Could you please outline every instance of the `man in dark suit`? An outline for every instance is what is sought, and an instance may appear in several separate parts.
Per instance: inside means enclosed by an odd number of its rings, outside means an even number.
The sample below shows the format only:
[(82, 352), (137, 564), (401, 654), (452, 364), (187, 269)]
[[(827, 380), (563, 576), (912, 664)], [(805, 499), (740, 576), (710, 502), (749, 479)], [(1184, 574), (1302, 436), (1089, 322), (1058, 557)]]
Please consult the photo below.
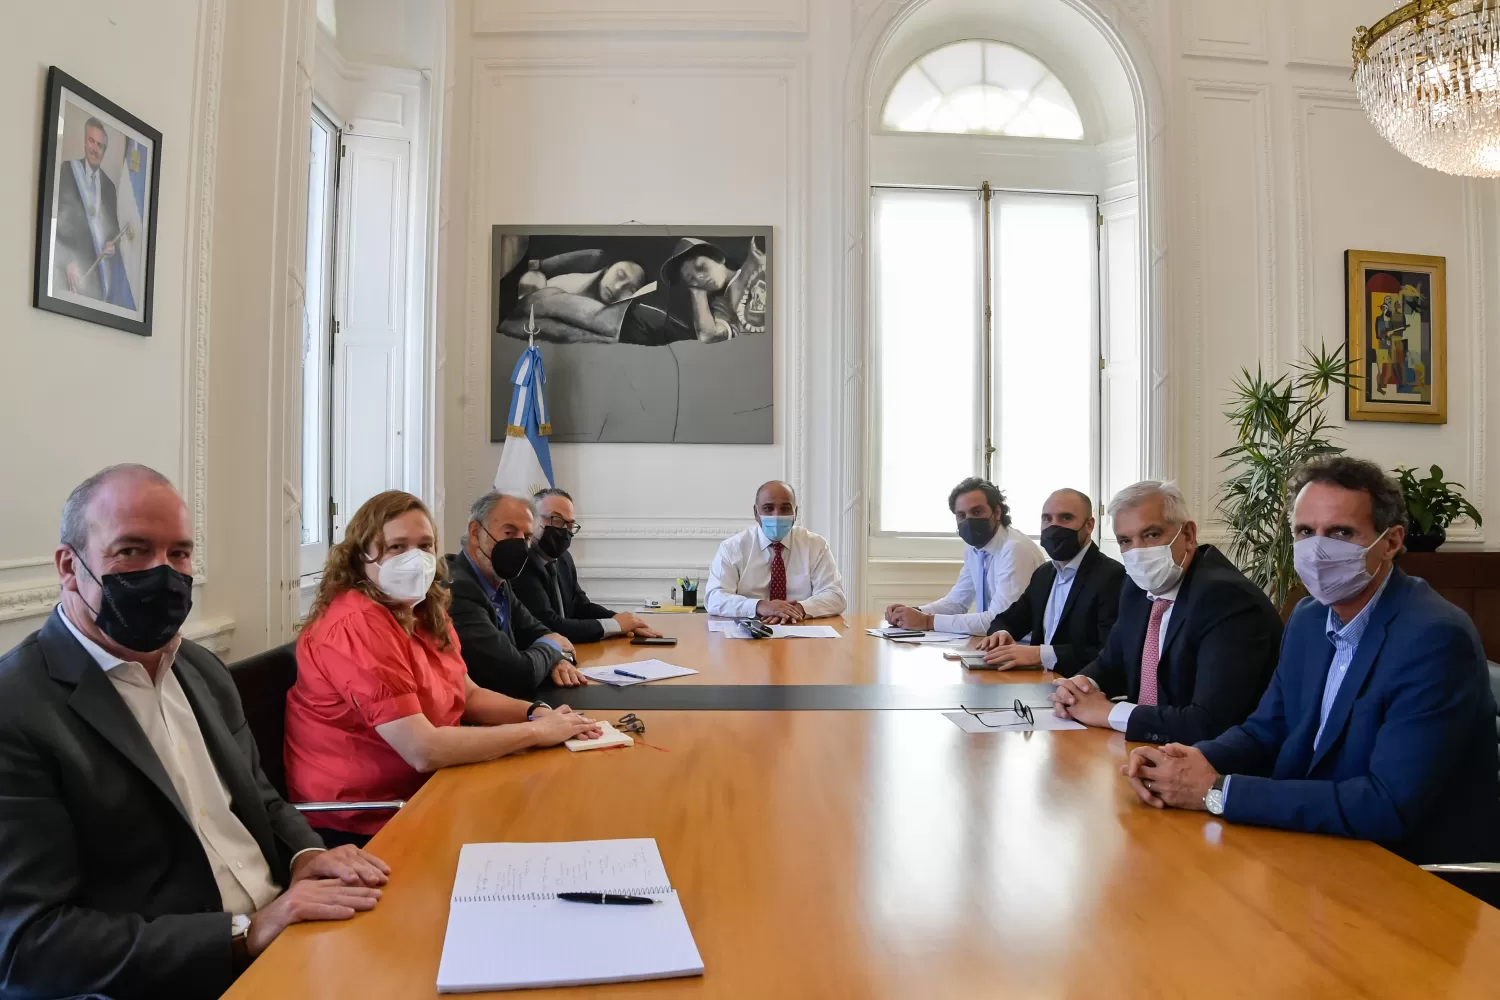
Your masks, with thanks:
[(0, 659), (0, 996), (49, 997), (99, 992), (117, 1000), (133, 998), (215, 998), (287, 925), (306, 920), (337, 920), (374, 907), (389, 868), (351, 845), (326, 852), (318, 836), (266, 780), (231, 677), (217, 657), (178, 634), (191, 606), (192, 532), (185, 503), (163, 476), (142, 466), (118, 466), (104, 470), (75, 489), (66, 502), (55, 560), (61, 579), (61, 601), (43, 628)]
[[(1112, 501), (1108, 510), (1129, 580), (1122, 587), (1117, 621), (1100, 655), (1075, 677), (1059, 679), (1052, 697), (1057, 714), (1096, 727), (1117, 729), (1132, 741), (1159, 743), (1207, 740), (1244, 721), (1255, 708), (1275, 668), (1283, 623), (1264, 593), (1213, 546), (1196, 544), (1196, 529), (1180, 491), (1173, 484), (1147, 481), (1123, 489)], [(1114, 705), (1110, 699), (1121, 695), (1127, 700)]]
[(89, 118), (84, 127), (84, 157), (62, 163), (57, 180), (57, 209), (53, 263), (53, 291), (61, 289), (128, 308), (135, 308), (119, 248), (122, 231), (119, 220), (116, 185), (101, 167), (108, 144), (108, 130), (98, 118)]
[(1037, 668), (1052, 670), (1068, 678), (1097, 658), (1115, 623), (1125, 571), (1121, 564), (1102, 554), (1091, 541), (1095, 525), (1090, 497), (1073, 488), (1054, 491), (1043, 506), (1041, 544), (1050, 559), (1035, 570), (1023, 595), (991, 622), (988, 636), (977, 645), (986, 652), (986, 662), (1000, 669)]
[(548, 680), (558, 687), (578, 686), (587, 683), (574, 664), (575, 651), (571, 641), (535, 619), (511, 587), (526, 564), (533, 524), (532, 508), (528, 499), (492, 491), (474, 502), (463, 551), (446, 557), (452, 602), (449, 611), (470, 676), (480, 686), (519, 699), (531, 699)]
[(1255, 713), (1243, 724), (1195, 747), (1177, 745), (1137, 749), (1124, 769), (1140, 798), (1152, 805), (1207, 810), (1229, 821), (1371, 840), (1418, 864), (1463, 863), (1500, 859), (1500, 761), (1494, 729), (1495, 705), (1479, 635), (1471, 620), (1422, 581), (1408, 576), (1393, 564), (1404, 545), (1405, 504), (1398, 486), (1376, 464), (1338, 455), (1308, 465), (1291, 482), (1296, 571), (1311, 595), (1293, 612), (1275, 677)]
[(515, 593), (531, 613), (544, 625), (574, 642), (595, 642), (612, 635), (659, 636), (640, 616), (627, 612), (617, 613), (591, 602), (581, 586), (569, 548), (579, 529), (571, 496), (563, 490), (549, 487), (535, 494), (536, 531), (527, 562), (514, 584)]

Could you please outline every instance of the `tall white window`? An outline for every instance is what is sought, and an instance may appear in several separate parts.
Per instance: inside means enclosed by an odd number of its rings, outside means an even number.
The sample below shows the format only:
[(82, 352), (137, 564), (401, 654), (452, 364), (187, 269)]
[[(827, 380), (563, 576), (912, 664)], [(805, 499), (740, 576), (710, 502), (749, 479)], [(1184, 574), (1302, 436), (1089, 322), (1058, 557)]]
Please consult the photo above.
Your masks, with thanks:
[(975, 134), (1081, 140), (1085, 130), (1073, 98), (1059, 78), (1036, 58), (1014, 46), (994, 41), (968, 40), (947, 44), (921, 57), (903, 73), (889, 93), (882, 118), (885, 127), (894, 131)]
[(335, 246), (336, 177), (339, 154), (339, 132), (328, 117), (315, 107), (309, 126), (309, 163), (303, 328), (302, 490), (301, 571), (304, 575), (322, 570), (330, 542), (331, 462), (332, 287)]
[[(944, 190), (878, 188), (873, 193), (877, 445), (876, 531), (896, 535), (952, 535), (954, 522), (945, 502), (950, 488), (966, 475), (985, 475), (1006, 492), (1016, 526), (1037, 534), (1042, 504), (1051, 491), (1066, 486), (1098, 496), (1098, 217), (1095, 197)], [(990, 261), (989, 322), (985, 322), (985, 257)]]

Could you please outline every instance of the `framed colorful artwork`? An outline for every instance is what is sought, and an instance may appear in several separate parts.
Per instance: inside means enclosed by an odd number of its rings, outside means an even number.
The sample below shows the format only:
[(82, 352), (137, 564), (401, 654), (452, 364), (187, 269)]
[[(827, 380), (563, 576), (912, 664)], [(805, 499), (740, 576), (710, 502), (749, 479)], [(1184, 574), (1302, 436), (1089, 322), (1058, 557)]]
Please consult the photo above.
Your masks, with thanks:
[(1446, 258), (1349, 249), (1346, 253), (1347, 315), (1347, 352), (1355, 378), (1347, 392), (1346, 415), (1347, 420), (1441, 424), (1447, 423), (1446, 320)]

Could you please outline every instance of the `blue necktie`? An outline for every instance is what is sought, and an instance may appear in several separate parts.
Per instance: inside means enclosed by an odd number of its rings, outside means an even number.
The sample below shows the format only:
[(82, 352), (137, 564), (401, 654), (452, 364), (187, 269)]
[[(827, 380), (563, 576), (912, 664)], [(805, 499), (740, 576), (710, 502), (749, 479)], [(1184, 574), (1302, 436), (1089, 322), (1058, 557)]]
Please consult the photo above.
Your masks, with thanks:
[(509, 606), (507, 595), (503, 585), (497, 589), (492, 603), (496, 613), (499, 627), (502, 632), (508, 632)]
[(987, 579), (987, 566), (989, 559), (989, 552), (980, 549), (979, 554), (978, 576), (976, 600), (976, 611), (983, 613), (990, 610), (988, 606)]

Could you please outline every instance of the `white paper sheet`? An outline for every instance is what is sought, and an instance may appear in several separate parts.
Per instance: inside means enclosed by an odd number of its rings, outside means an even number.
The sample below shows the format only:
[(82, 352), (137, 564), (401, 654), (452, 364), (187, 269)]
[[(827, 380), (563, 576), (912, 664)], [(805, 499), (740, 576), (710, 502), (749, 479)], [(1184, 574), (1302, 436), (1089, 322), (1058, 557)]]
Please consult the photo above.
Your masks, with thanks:
[[(621, 687), (699, 673), (694, 669), (674, 665), (655, 659), (610, 665), (582, 667), (579, 672), (591, 680), (617, 687)], [(638, 677), (627, 676), (619, 671), (625, 671)]]
[[(823, 625), (771, 625), (772, 633), (771, 638), (840, 638), (840, 634), (833, 626)], [(734, 629), (721, 631), (727, 638), (750, 639), (751, 637), (742, 629), (736, 626)]]
[(1010, 710), (979, 711), (979, 718), (966, 712), (944, 712), (944, 716), (968, 733), (991, 733), (1043, 731), (1070, 731), (1083, 730), (1088, 727), (1073, 720), (1055, 717), (1051, 703), (1046, 703), (1044, 707), (1032, 706), (1035, 724), (1031, 725)]
[(920, 636), (904, 638), (895, 638), (890, 640), (896, 642), (918, 644), (965, 643), (975, 638), (965, 633), (957, 633), (934, 631), (927, 631)]

